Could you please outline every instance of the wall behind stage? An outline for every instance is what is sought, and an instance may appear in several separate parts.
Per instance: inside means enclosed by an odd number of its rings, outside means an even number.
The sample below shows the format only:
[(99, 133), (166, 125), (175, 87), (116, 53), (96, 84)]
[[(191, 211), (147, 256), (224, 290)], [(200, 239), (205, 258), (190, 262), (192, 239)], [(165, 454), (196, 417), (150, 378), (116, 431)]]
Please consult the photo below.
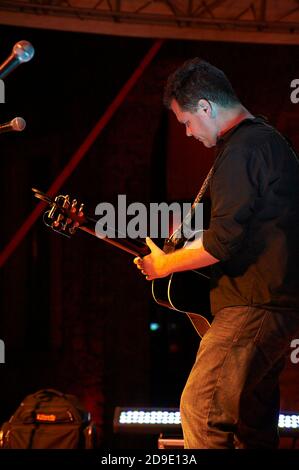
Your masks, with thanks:
[[(77, 395), (92, 412), (99, 429), (99, 443), (111, 442), (113, 407), (133, 405), (178, 406), (180, 394), (193, 360), (199, 342), (185, 317), (155, 306), (151, 297), (150, 287), (133, 267), (131, 257), (85, 234), (79, 234), (70, 241), (46, 230), (40, 218), (1, 270), (1, 303), (0, 338), (6, 342), (6, 364), (0, 364), (1, 388), (0, 421), (7, 419), (25, 395), (45, 386), (54, 387)], [(156, 201), (192, 200), (213, 161), (214, 153), (185, 137), (184, 130), (162, 106), (161, 98), (166, 77), (185, 59), (199, 55), (225, 70), (245, 105), (253, 112), (265, 114), (282, 131), (288, 134), (299, 150), (297, 127), (299, 106), (290, 102), (290, 82), (298, 76), (298, 47), (168, 41), (99, 138), (63, 187), (62, 192), (78, 197), (93, 211), (96, 204), (102, 201), (116, 203), (118, 194), (127, 194), (128, 203), (138, 200), (147, 204)], [(63, 32), (0, 27), (1, 56), (4, 61), (14, 43), (22, 38), (31, 41), (37, 52), (31, 63), (20, 66), (6, 81), (6, 104), (1, 106), (1, 123), (18, 115), (26, 119), (27, 127), (24, 133), (1, 135), (1, 189), (2, 227), (0, 235), (1, 248), (5, 246), (36, 205), (31, 193), (31, 186), (47, 190), (135, 68), (153, 42), (145, 39), (116, 38)], [(150, 331), (149, 325), (152, 320), (161, 325), (157, 331)], [(288, 404), (295, 406), (296, 400), (292, 394), (287, 396)]]

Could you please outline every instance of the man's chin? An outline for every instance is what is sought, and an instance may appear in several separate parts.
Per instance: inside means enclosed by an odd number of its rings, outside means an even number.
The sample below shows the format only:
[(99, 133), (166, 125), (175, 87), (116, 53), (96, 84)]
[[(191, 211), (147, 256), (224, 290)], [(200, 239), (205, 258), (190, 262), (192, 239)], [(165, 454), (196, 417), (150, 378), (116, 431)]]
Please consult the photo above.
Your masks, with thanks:
[(216, 145), (216, 143), (208, 141), (207, 139), (198, 137), (196, 139), (205, 146), (205, 147), (210, 148)]
[(208, 148), (210, 148), (214, 146), (214, 145), (216, 145), (211, 142), (204, 140), (201, 141), (204, 146)]

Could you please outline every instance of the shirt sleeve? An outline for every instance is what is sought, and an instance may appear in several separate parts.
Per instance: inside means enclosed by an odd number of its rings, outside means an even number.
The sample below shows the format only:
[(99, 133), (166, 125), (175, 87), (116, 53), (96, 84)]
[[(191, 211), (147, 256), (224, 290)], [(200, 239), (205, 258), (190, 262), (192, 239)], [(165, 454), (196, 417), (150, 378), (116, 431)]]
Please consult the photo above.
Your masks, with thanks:
[(217, 259), (221, 261), (225, 261), (229, 259), (237, 252), (241, 249), (245, 241), (248, 224), (252, 216), (257, 198), (260, 197), (266, 183), (267, 173), (263, 153), (261, 149), (251, 149), (246, 151), (238, 149), (230, 149), (227, 153), (222, 154), (211, 181), (211, 216), (209, 229), (203, 232), (203, 243), (204, 249)]

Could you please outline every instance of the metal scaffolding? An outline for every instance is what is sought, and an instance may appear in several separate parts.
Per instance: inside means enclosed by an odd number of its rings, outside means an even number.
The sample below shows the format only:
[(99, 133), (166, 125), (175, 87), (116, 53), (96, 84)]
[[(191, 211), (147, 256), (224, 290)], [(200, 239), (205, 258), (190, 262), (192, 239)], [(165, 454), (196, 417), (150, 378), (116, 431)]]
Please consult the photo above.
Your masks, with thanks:
[(299, 44), (299, 0), (119, 0), (0, 0), (0, 23), (16, 25), (91, 32), (103, 34), (110, 34), (147, 37), (162, 37), (189, 39), (228, 40), (228, 41), (282, 43)]

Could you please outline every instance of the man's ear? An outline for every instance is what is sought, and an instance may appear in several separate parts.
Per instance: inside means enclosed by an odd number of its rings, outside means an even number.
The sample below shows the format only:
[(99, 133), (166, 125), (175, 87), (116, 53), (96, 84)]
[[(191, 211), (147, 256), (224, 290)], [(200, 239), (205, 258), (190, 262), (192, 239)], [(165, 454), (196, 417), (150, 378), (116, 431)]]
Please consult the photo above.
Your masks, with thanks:
[(200, 99), (198, 102), (198, 112), (201, 113), (201, 112), (204, 113), (211, 118), (215, 118), (216, 114), (215, 105), (214, 103), (209, 101), (205, 99)]

